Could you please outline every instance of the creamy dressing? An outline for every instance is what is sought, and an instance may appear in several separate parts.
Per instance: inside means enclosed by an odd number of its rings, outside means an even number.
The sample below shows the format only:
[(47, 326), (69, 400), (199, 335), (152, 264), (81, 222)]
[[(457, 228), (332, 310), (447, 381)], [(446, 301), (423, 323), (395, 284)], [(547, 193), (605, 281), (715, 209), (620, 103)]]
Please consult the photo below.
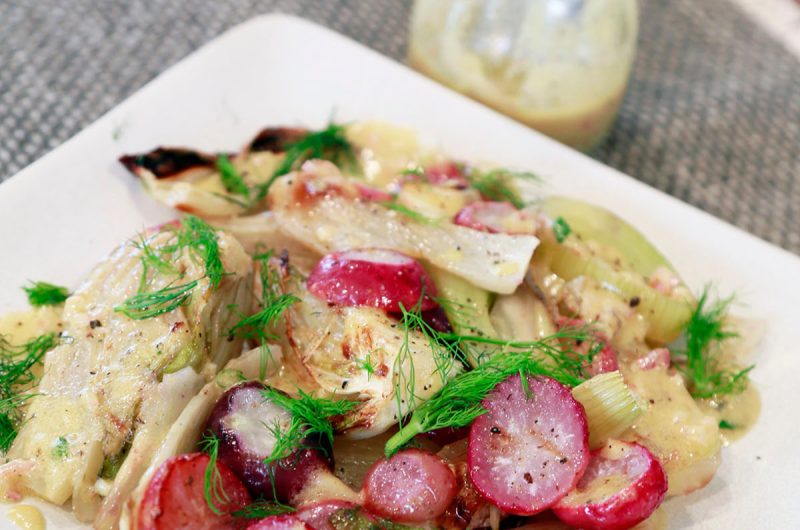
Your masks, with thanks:
[(703, 412), (716, 419), (720, 425), (720, 432), (726, 443), (740, 439), (751, 429), (759, 417), (761, 409), (761, 399), (758, 391), (751, 382), (742, 393), (737, 394), (720, 396), (710, 399), (698, 400), (698, 405)]
[(24, 311), (11, 313), (0, 316), (0, 335), (5, 337), (8, 342), (15, 345), (23, 343), (42, 334), (61, 331), (62, 327), (63, 305), (45, 306)]
[(10, 508), (5, 516), (19, 528), (25, 530), (45, 530), (46, 526), (46, 522), (44, 517), (40, 510), (33, 506), (25, 504), (20, 504)]
[(711, 480), (720, 462), (721, 441), (717, 420), (703, 412), (687, 391), (680, 375), (667, 373), (664, 369), (643, 370), (633, 367), (624, 371), (626, 380), (640, 397), (648, 403), (648, 409), (621, 438), (625, 440), (641, 442), (660, 459), (669, 480), (669, 495), (679, 495), (701, 488)]
[(417, 0), (412, 19), (408, 63), (429, 76), (511, 116), (550, 136), (579, 149), (590, 149), (604, 136), (614, 119), (627, 83), (634, 54), (637, 28), (637, 6), (634, 0), (587, 2), (575, 16), (558, 12), (565, 7), (554, 2), (529, 2), (524, 10), (513, 9), (511, 5), (482, 7), (480, 2), (447, 2), (440, 0)]

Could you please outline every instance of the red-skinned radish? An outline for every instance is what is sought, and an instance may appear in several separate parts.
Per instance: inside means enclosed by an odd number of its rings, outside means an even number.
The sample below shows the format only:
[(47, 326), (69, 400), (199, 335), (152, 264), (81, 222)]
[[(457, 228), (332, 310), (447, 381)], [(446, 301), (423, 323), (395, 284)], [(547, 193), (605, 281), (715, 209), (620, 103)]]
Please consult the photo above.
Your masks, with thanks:
[(553, 506), (553, 512), (566, 523), (587, 530), (625, 530), (648, 518), (658, 507), (665, 497), (668, 487), (667, 477), (660, 463), (650, 451), (640, 444), (609, 440), (605, 446), (593, 452), (585, 473), (574, 490)]
[(219, 477), (218, 488), (219, 495), (214, 498), (214, 505), (222, 515), (215, 514), (209, 506), (205, 497), (205, 474), (211, 458), (203, 453), (182, 454), (167, 460), (156, 470), (143, 494), (138, 513), (136, 530), (219, 530), (234, 529), (242, 527), (231, 513), (243, 508), (251, 502), (251, 497), (242, 482), (223, 464), (217, 461), (216, 468)]
[(618, 370), (619, 366), (616, 352), (613, 347), (606, 343), (604, 343), (602, 349), (593, 356), (589, 371), (591, 375), (596, 375), (604, 373), (611, 372)]
[(385, 202), (393, 200), (393, 196), (387, 191), (362, 184), (356, 183), (355, 185), (360, 199), (371, 202)]
[(306, 447), (270, 465), (265, 465), (264, 460), (271, 456), (275, 442), (273, 434), (268, 428), (278, 423), (285, 429), (290, 421), (290, 414), (282, 408), (266, 400), (263, 395), (264, 385), (255, 380), (234, 386), (222, 395), (209, 417), (206, 428), (219, 439), (218, 460), (228, 466), (245, 484), (253, 496), (288, 502), (303, 489), (306, 483), (318, 471), (329, 472), (333, 465), (328, 456), (333, 453), (320, 437), (309, 438), (302, 445)]
[(364, 488), (365, 506), (370, 512), (393, 521), (415, 523), (431, 520), (444, 513), (456, 494), (456, 479), (450, 468), (438, 456), (416, 449), (409, 449), (400, 452), (388, 459), (381, 459), (370, 468), (364, 480)]
[(388, 312), (399, 312), (402, 306), (411, 310), (419, 301), (422, 312), (433, 309), (438, 306), (434, 299), (436, 292), (435, 286), (427, 273), (420, 263), (406, 255), (392, 250), (370, 248), (349, 250), (331, 253), (323, 257), (309, 275), (307, 283), (310, 292), (331, 304), (342, 306), (367, 306), (382, 309)]
[(309, 525), (299, 518), (290, 514), (282, 515), (269, 516), (247, 526), (245, 530), (319, 530)]
[(584, 409), (573, 397), (569, 388), (548, 377), (528, 377), (526, 390), (519, 375), (504, 380), (484, 399), (483, 406), (487, 412), (474, 421), (470, 430), (468, 449), (468, 461), (470, 478), (478, 491), (502, 510), (517, 515), (533, 515), (550, 507), (574, 487), (583, 473), (589, 461), (588, 430)]
[(330, 521), (330, 516), (341, 510), (358, 508), (356, 504), (340, 500), (333, 500), (331, 501), (324, 501), (304, 506), (295, 513), (296, 517), (315, 530), (335, 530)]
[(430, 184), (443, 186), (445, 185), (460, 188), (465, 188), (469, 186), (469, 182), (465, 176), (460, 166), (453, 161), (436, 164), (425, 168), (424, 172), (425, 176)]
[(453, 220), (455, 224), (481, 231), (492, 233), (503, 233), (515, 235), (528, 234), (535, 234), (536, 228), (534, 217), (528, 212), (515, 208), (510, 202), (478, 201), (468, 205), (458, 212)]

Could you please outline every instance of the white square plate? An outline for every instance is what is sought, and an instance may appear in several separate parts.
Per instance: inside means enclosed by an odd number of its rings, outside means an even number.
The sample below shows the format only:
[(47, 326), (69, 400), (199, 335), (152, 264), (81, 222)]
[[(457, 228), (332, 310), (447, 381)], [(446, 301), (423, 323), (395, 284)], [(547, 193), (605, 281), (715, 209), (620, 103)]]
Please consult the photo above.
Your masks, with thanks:
[[(550, 140), (335, 33), (299, 19), (283, 16), (264, 16), (234, 28), (167, 71), (75, 137), (0, 186), (0, 238), (3, 258), (0, 262), (0, 312), (26, 307), (20, 286), (28, 279), (45, 280), (72, 286), (112, 248), (142, 228), (173, 218), (174, 213), (156, 204), (115, 160), (122, 153), (148, 150), (159, 145), (185, 145), (211, 150), (236, 150), (263, 126), (278, 124), (321, 127), (334, 111), (337, 121), (377, 118), (416, 128), (424, 139), (457, 157), (534, 170), (544, 176), (552, 191), (600, 203), (628, 219), (661, 248), (694, 289), (711, 280), (725, 293), (737, 292), (747, 314), (767, 319), (769, 331), (754, 360), (758, 365), (752, 376), (763, 395), (763, 414), (752, 432), (724, 451), (722, 467), (712, 483), (699, 493), (666, 502), (671, 528), (711, 529), (800, 528), (800, 512), (796, 489), (800, 484), (800, 457), (797, 403), (800, 396), (800, 328), (797, 319), (800, 300), (800, 259)], [(62, 510), (44, 507), (51, 528), (83, 528)], [(14, 527), (0, 515), (0, 530)]]

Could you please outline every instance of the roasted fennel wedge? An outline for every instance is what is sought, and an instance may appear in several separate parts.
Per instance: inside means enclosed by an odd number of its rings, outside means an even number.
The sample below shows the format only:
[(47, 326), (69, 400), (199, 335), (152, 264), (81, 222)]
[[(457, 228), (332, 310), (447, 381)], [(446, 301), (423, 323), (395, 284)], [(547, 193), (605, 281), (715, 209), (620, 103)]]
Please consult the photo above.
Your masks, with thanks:
[[(287, 291), (300, 299), (286, 310), (284, 355), (300, 362), (309, 377), (303, 378), (304, 389), (325, 396), (335, 396), (357, 402), (356, 406), (334, 422), (337, 432), (356, 438), (376, 436), (394, 425), (417, 405), (435, 394), (447, 381), (460, 372), (461, 364), (445, 349), (435, 347), (424, 334), (380, 310), (368, 307), (342, 307), (332, 306), (310, 293), (301, 278), (294, 277), (287, 280)], [(296, 390), (298, 382), (273, 381), (275, 385), (289, 392)]]
[(624, 259), (631, 269), (645, 276), (651, 275), (654, 271), (661, 267), (674, 271), (673, 267), (669, 262), (638, 230), (618, 216), (607, 209), (576, 199), (557, 196), (549, 196), (538, 205), (541, 211), (554, 220), (561, 218), (567, 223), (571, 232), (588, 241), (593, 241), (612, 249)]
[(360, 199), (356, 185), (342, 178), (338, 169), (330, 163), (314, 161), (304, 165), (302, 170), (282, 177), (273, 184), (268, 199), (274, 218), (282, 232), (295, 238), (321, 254), (356, 248), (390, 248), (416, 258), (421, 258), (486, 290), (502, 293), (511, 293), (521, 283), (538, 240), (534, 236), (523, 235), (489, 234), (445, 222), (433, 224), (423, 222), (386, 207), (379, 202), (372, 202)]
[[(98, 265), (65, 302), (62, 343), (46, 355), (43, 378), (30, 404), (18, 436), (7, 457), (30, 464), (30, 469), (22, 477), (0, 471), (4, 488), (22, 495), (32, 493), (58, 505), (71, 499), (75, 515), (82, 520), (92, 520), (98, 512), (108, 510), (104, 497), (116, 503), (127, 497), (184, 404), (202, 386), (205, 375), (241, 351), (241, 339), (227, 340), (235, 316), (227, 308), (232, 304), (248, 309), (251, 300), (252, 262), (235, 239), (212, 230), (196, 218), (179, 227), (170, 226), (120, 246)], [(178, 305), (169, 298), (170, 289), (177, 285), (194, 285)], [(107, 466), (104, 479), (98, 482), (105, 463), (115, 459), (120, 461)], [(149, 308), (136, 304), (143, 299), (150, 300)], [(116, 523), (113, 516), (106, 528)], [(157, 255), (169, 248), (169, 255)]]
[(666, 259), (634, 228), (617, 216), (605, 209), (576, 200), (557, 197), (545, 200), (542, 204), (542, 211), (568, 223), (570, 233), (558, 240), (552, 232), (545, 234), (533, 260), (547, 267), (561, 278), (568, 281), (583, 275), (591, 277), (629, 302), (648, 321), (647, 339), (663, 345), (675, 340), (690, 317), (694, 299)]

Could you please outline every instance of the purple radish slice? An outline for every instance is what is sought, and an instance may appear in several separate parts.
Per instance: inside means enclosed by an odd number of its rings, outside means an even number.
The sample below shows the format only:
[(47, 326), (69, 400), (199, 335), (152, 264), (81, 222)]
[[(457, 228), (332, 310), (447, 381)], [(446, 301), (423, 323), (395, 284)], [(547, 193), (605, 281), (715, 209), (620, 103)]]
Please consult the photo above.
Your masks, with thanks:
[(275, 516), (270, 516), (253, 523), (246, 527), (246, 530), (314, 530), (313, 528), (297, 517), (293, 515), (277, 515)]
[(605, 446), (593, 452), (586, 471), (574, 490), (553, 506), (553, 512), (563, 521), (573, 526), (589, 530), (622, 530), (630, 528), (649, 517), (658, 507), (665, 497), (668, 487), (667, 477), (659, 461), (649, 450), (640, 444), (609, 440)]
[(427, 432), (420, 435), (419, 436), (434, 443), (435, 445), (444, 446), (456, 442), (465, 438), (469, 435), (469, 426), (463, 427), (447, 427)]
[(416, 523), (431, 520), (443, 514), (455, 496), (456, 492), (456, 481), (453, 472), (438, 456), (416, 449), (409, 449), (400, 452), (388, 459), (381, 459), (370, 468), (364, 480), (364, 488), (365, 506), (370, 513), (395, 521)]
[(487, 412), (474, 421), (470, 430), (468, 449), (469, 476), (477, 490), (485, 497), (504, 511), (518, 515), (532, 515), (547, 509), (569, 492), (581, 477), (589, 461), (588, 428), (584, 409), (573, 397), (569, 388), (548, 377), (528, 377), (528, 393), (523, 386), (519, 375), (504, 380), (484, 399), (483, 406)]
[(251, 381), (234, 386), (223, 394), (213, 409), (205, 429), (216, 435), (220, 442), (218, 454), (219, 461), (229, 467), (245, 484), (253, 497), (271, 499), (287, 503), (302, 490), (308, 480), (319, 470), (329, 473), (332, 468), (330, 447), (326, 447), (321, 437), (310, 437), (301, 444), (304, 448), (270, 465), (265, 464), (264, 460), (271, 456), (276, 441), (270, 429), (278, 424), (284, 429), (288, 426), (291, 416), (286, 410), (266, 400), (261, 392), (266, 388), (261, 382)]
[(481, 231), (492, 233), (521, 234), (534, 234), (536, 230), (535, 220), (530, 213), (516, 208), (510, 202), (478, 201), (468, 205), (458, 212), (453, 220), (455, 224)]
[(435, 302), (436, 290), (434, 284), (421, 264), (407, 255), (393, 250), (371, 248), (335, 252), (324, 256), (312, 271), (308, 278), (307, 285), (310, 292), (331, 304), (342, 306), (367, 306), (382, 309), (388, 312), (400, 312), (402, 306), (409, 310), (419, 302), (421, 311), (431, 310), (439, 305)]
[(315, 530), (336, 530), (330, 522), (330, 517), (335, 513), (345, 509), (356, 509), (357, 505), (346, 501), (336, 500), (324, 501), (304, 506), (295, 513), (296, 517), (303, 521), (309, 526)]

